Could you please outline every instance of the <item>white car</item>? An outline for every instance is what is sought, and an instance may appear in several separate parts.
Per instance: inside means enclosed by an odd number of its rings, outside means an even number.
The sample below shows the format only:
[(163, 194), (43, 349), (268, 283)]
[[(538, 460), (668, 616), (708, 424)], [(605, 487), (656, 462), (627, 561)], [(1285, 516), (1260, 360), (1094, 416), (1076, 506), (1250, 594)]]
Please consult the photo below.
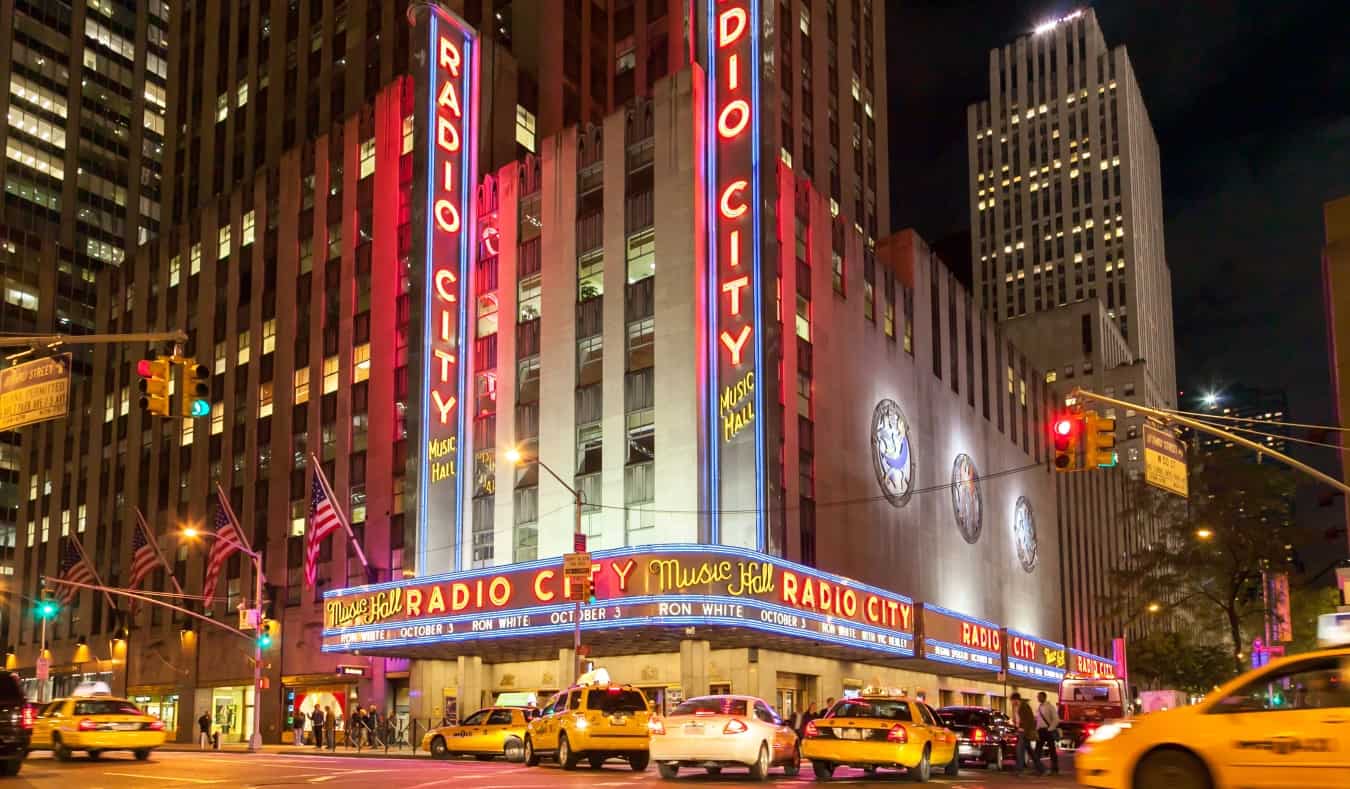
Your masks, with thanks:
[(650, 759), (657, 764), (662, 779), (674, 779), (682, 767), (705, 769), (709, 774), (718, 775), (724, 767), (747, 767), (755, 780), (765, 780), (772, 766), (781, 765), (786, 776), (798, 775), (801, 757), (796, 734), (766, 702), (753, 696), (716, 695), (690, 699), (677, 706), (669, 716), (650, 722)]

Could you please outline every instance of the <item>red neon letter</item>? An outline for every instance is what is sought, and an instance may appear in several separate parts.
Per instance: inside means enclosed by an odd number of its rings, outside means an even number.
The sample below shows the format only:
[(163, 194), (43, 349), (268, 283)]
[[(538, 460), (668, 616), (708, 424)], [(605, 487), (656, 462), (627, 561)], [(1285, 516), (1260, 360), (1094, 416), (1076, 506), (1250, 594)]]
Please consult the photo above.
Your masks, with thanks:
[(738, 54), (732, 53), (728, 59), (727, 80), (728, 78), (728, 90), (733, 91), (737, 90), (739, 86), (739, 59)]
[(439, 53), (438, 66), (442, 68), (448, 68), (453, 76), (459, 76), (461, 63), (461, 54), (459, 49), (451, 39), (442, 37), (439, 42)]
[(544, 582), (554, 577), (555, 573), (551, 570), (543, 570), (536, 574), (533, 587), (535, 598), (540, 602), (547, 602), (551, 600), (555, 597), (555, 593), (547, 590), (543, 587)]
[(742, 349), (749, 338), (751, 332), (751, 328), (748, 324), (742, 327), (738, 337), (733, 338), (728, 331), (724, 330), (721, 334), (721, 341), (731, 354), (731, 364), (738, 367), (741, 363), (741, 355)]
[(448, 152), (455, 152), (459, 150), (460, 146), (460, 140), (459, 131), (451, 120), (445, 117), (438, 117), (437, 122), (437, 143), (439, 147)]
[(740, 278), (724, 283), (722, 287), (722, 291), (731, 294), (731, 315), (739, 315), (741, 307), (740, 296), (741, 289), (747, 287), (749, 283), (748, 275)]
[(460, 217), (458, 209), (452, 201), (443, 198), (437, 201), (434, 206), (437, 225), (444, 233), (456, 233), (460, 227)]
[(735, 219), (746, 213), (748, 207), (743, 201), (734, 206), (731, 204), (732, 198), (748, 187), (748, 182), (742, 179), (734, 181), (727, 185), (722, 193), (719, 205), (722, 216), (727, 219)]
[(782, 575), (783, 581), (782, 602), (797, 605), (798, 581), (797, 577), (793, 572), (784, 571)]
[(627, 578), (635, 565), (635, 560), (629, 559), (625, 565), (621, 569), (618, 563), (611, 564), (611, 568), (618, 579), (620, 591), (626, 592)]
[(729, 8), (719, 16), (719, 34), (718, 47), (725, 47), (735, 42), (744, 32), (747, 26), (747, 15), (744, 8)]
[(455, 118), (462, 117), (462, 112), (455, 83), (452, 81), (446, 81), (442, 87), (437, 100), (438, 106), (448, 108)]
[(455, 362), (455, 356), (441, 349), (438, 348), (433, 350), (434, 356), (441, 361), (441, 369), (440, 378), (441, 382), (446, 383), (450, 382), (450, 371), (451, 367)]
[[(718, 116), (718, 134), (725, 139), (733, 138), (746, 128), (750, 119), (750, 108), (748, 102), (743, 99), (737, 99), (727, 103)], [(736, 118), (734, 123), (729, 120), (735, 112)]]
[(408, 616), (419, 616), (421, 613), (422, 593), (421, 589), (413, 588), (408, 590), (406, 597), (406, 605), (405, 609)]
[(499, 250), (499, 232), (497, 228), (489, 226), (485, 226), (482, 232), (482, 237), (485, 250), (488, 256), (494, 256), (498, 254)]
[(447, 269), (441, 269), (436, 272), (434, 276), (435, 287), (438, 295), (443, 300), (449, 302), (455, 302), (457, 299), (456, 293), (448, 286), (457, 282), (457, 278), (451, 270)]
[(443, 596), (439, 586), (433, 586), (427, 608), (427, 613), (432, 614), (445, 611), (445, 604)]
[(450, 412), (454, 407), (456, 403), (456, 399), (453, 395), (447, 399), (443, 397), (439, 391), (433, 390), (432, 395), (441, 424), (447, 424)]

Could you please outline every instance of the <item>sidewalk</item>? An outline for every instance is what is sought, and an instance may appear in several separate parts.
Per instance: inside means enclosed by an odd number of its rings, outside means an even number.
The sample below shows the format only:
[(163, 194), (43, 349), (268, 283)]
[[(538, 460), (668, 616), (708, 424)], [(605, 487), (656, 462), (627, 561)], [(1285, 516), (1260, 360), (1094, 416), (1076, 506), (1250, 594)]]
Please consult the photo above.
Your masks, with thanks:
[[(333, 751), (318, 749), (312, 746), (299, 746), (279, 744), (263, 744), (262, 752), (267, 754), (296, 755), (320, 757), (389, 758), (414, 759), (430, 759), (429, 753), (419, 750), (415, 755), (410, 748), (395, 749), (391, 748), (387, 753), (381, 748), (366, 748), (360, 749), (340, 747)], [(227, 753), (248, 755), (247, 745), (240, 743), (223, 744), (218, 751), (207, 750), (202, 751), (197, 744), (167, 742), (159, 750), (178, 752)]]

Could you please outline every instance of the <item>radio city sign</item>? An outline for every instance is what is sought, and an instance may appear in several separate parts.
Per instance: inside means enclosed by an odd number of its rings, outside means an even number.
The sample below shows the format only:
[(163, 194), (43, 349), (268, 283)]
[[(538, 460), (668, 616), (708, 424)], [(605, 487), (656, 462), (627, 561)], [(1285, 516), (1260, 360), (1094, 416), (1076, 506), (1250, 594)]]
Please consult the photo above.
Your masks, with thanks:
[[(478, 42), (477, 33), (457, 16), (438, 7), (430, 7), (426, 19), (425, 122), (425, 226), (422, 295), (423, 334), (421, 352), (421, 438), (418, 521), (419, 568), (424, 568), (427, 547), (452, 548), (457, 567), (459, 560), (458, 544), (463, 525), (462, 472), (465, 457), (463, 403), (466, 384), (466, 310), (475, 243), (474, 223), (477, 132)], [(453, 534), (429, 535), (432, 523), (452, 525)]]
[[(747, 628), (876, 650), (904, 657), (913, 656), (914, 604), (910, 598), (750, 551), (722, 546), (693, 545), (595, 551), (590, 571), (599, 603), (583, 607), (583, 628), (704, 624)], [(569, 583), (557, 559), (343, 590), (324, 594), (324, 650), (334, 651), (561, 632), (571, 629), (573, 610), (567, 596)]]
[(1117, 676), (1117, 668), (1115, 662), (1092, 654), (1069, 648), (1068, 653), (1069, 659), (1068, 672), (1075, 676), (1095, 678), (1111, 678)]
[(1066, 650), (1064, 645), (1010, 629), (1005, 629), (1004, 640), (1006, 647), (1006, 668), (1009, 673), (1030, 679), (1052, 682), (1057, 682), (1063, 678), (1066, 670)]
[(996, 672), (1002, 669), (1002, 654), (1003, 634), (998, 625), (925, 602), (922, 607), (923, 657), (937, 661)]
[(706, 4), (705, 41), (702, 62), (705, 72), (702, 145), (705, 158), (701, 190), (707, 225), (706, 265), (702, 267), (706, 310), (707, 387), (703, 400), (708, 452), (707, 475), (709, 541), (763, 550), (765, 543), (765, 438), (763, 421), (763, 276), (761, 268), (760, 79), (759, 44), (761, 3), (757, 0), (710, 0)]

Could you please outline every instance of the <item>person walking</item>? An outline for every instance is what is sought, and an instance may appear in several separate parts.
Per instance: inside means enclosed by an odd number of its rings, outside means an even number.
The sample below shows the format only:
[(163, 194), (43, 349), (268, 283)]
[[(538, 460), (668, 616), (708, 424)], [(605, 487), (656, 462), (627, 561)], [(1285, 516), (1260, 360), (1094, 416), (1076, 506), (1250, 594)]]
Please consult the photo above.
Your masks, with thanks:
[(1015, 705), (1015, 712), (1018, 730), (1018, 739), (1016, 753), (1016, 775), (1021, 776), (1029, 759), (1032, 763), (1038, 776), (1044, 774), (1044, 770), (1036, 756), (1034, 745), (1037, 741), (1037, 734), (1036, 717), (1028, 701), (1015, 692), (1009, 697)]
[(324, 738), (329, 751), (336, 751), (336, 727), (337, 721), (336, 716), (331, 707), (326, 706), (323, 725)]
[(293, 716), (293, 743), (296, 747), (300, 747), (304, 745), (304, 736), (306, 717), (302, 711), (296, 706)]
[(323, 709), (315, 705), (310, 717), (313, 740), (316, 749), (322, 749), (324, 744), (324, 737), (325, 715)]
[(1038, 738), (1036, 753), (1036, 760), (1038, 767), (1042, 764), (1042, 752), (1048, 748), (1050, 760), (1051, 773), (1057, 776), (1060, 772), (1057, 745), (1059, 719), (1056, 706), (1048, 701), (1047, 693), (1043, 691), (1038, 693), (1038, 705), (1035, 713)]
[(376, 705), (372, 703), (369, 708), (366, 715), (369, 728), (368, 736), (369, 740), (368, 745), (373, 748), (379, 744), (383, 745), (384, 735), (383, 729), (385, 722)]
[(347, 718), (345, 729), (347, 747), (355, 746), (359, 749), (363, 743), (363, 738), (366, 725), (365, 714), (363, 709), (358, 704)]
[(208, 712), (203, 712), (201, 716), (196, 720), (199, 728), (199, 750), (205, 750), (212, 745), (211, 732), (212, 721)]
[(817, 713), (815, 703), (811, 702), (803, 712), (800, 719), (798, 732), (799, 736), (804, 737), (804, 732), (807, 724), (821, 716)]

